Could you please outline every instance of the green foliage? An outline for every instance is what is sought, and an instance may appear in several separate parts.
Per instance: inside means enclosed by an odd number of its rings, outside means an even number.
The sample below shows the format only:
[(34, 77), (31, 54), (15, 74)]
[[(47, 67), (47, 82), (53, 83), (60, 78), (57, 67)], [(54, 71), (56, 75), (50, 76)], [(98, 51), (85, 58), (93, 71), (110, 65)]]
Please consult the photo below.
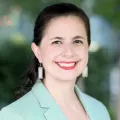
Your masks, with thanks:
[(32, 55), (30, 50), (30, 46), (27, 44), (26, 43), (22, 44), (16, 44), (12, 42), (9, 39), (8, 41), (4, 43), (4, 44), (1, 48), (2, 51), (0, 53), (0, 100), (8, 103), (10, 101), (14, 99), (14, 94), (15, 90), (14, 92), (15, 87), (17, 87), (22, 81), (20, 77), (21, 76), (22, 76), (25, 71), (26, 70), (29, 63), (30, 63), (31, 55)]
[(84, 79), (85, 91), (86, 93), (100, 101), (107, 107), (107, 109), (109, 112), (111, 119), (112, 120), (116, 119), (115, 118), (115, 115), (113, 109), (110, 108), (109, 103), (110, 98), (109, 83), (109, 77), (110, 65), (111, 67), (110, 63), (110, 59), (109, 55), (105, 52), (105, 50), (101, 48), (101, 50), (100, 48), (97, 52), (93, 53), (95, 52), (89, 54), (89, 64), (88, 62), (89, 73), (88, 78), (86, 78)]
[(23, 12), (30, 16), (30, 18), (34, 20), (38, 14), (44, 7), (55, 3), (66, 2), (72, 3), (78, 5), (80, 5), (80, 2), (84, 0), (73, 0), (75, 1), (71, 0), (58, 0), (60, 1), (56, 0), (34, 0), (36, 1), (30, 0), (25, 0), (27, 1), (21, 0), (11, 0), (7, 1), (5, 0), (1, 0), (1, 4), (2, 3), (4, 7), (3, 6), (4, 14), (8, 11), (10, 10), (11, 6), (15, 6), (19, 8), (19, 6), (22, 10), (22, 12)]
[(93, 12), (104, 17), (105, 19), (111, 23), (111, 25), (113, 25), (115, 27), (120, 28), (120, 21), (119, 23), (120, 19), (120, 0), (95, 0), (95, 5), (93, 9)]
[(92, 96), (104, 103), (107, 106), (109, 106), (109, 83), (108, 79), (109, 81), (108, 75), (109, 77), (109, 64), (110, 62), (108, 57), (104, 50), (105, 49), (100, 48), (102, 49), (100, 49), (96, 52), (90, 53), (89, 58), (89, 62), (88, 66), (89, 70), (89, 77), (84, 79), (85, 89), (86, 93), (87, 93)]
[[(43, 8), (48, 5), (55, 3), (64, 2), (69, 2), (75, 4), (79, 6), (80, 4), (81, 3), (85, 1), (83, 0), (58, 0), (60, 1), (56, 0), (34, 0), (36, 1), (30, 0), (25, 0), (27, 1), (21, 0), (2, 0), (0, 1), (1, 7), (0, 5), (1, 9), (0, 14), (5, 14), (10, 11), (11, 6), (17, 6), (21, 8), (23, 12), (30, 16), (31, 20), (34, 20), (38, 14), (41, 10)], [(114, 26), (118, 28), (120, 28), (120, 13), (119, 15), (120, 11), (120, 0), (94, 0), (95, 4), (94, 2), (93, 13), (95, 13), (102, 16), (107, 20)]]

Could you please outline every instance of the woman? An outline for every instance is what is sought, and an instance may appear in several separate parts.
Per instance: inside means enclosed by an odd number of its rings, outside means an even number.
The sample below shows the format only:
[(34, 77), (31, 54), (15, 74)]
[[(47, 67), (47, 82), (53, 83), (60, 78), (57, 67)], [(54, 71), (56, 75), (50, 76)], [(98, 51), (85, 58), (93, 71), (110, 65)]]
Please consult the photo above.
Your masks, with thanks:
[[(104, 105), (95, 99), (81, 92), (75, 83), (76, 83), (77, 77), (81, 75), (87, 65), (88, 61), (88, 51), (90, 44), (90, 29), (89, 20), (87, 16), (84, 11), (72, 4), (68, 3), (59, 3), (45, 8), (40, 13), (35, 23), (34, 34), (34, 39), (31, 45), (32, 50), (35, 56), (33, 62), (30, 69), (27, 74), (26, 86), (25, 84), (22, 91), (25, 91), (26, 87), (29, 88), (29, 92), (28, 92), (22, 97), (16, 101), (2, 109), (0, 113), (0, 120), (89, 120), (110, 120), (108, 113)], [(42, 67), (44, 71), (44, 75), (42, 79)]]

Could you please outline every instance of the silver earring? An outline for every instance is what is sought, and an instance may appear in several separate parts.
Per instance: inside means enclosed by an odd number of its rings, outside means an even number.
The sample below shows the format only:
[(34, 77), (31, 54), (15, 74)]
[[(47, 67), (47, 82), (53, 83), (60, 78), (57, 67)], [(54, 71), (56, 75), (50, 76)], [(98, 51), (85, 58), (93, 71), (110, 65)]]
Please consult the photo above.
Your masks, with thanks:
[(82, 77), (88, 77), (88, 66), (86, 66), (82, 73)]
[(41, 79), (39, 80), (43, 79), (43, 68), (41, 63), (40, 62), (38, 69), (38, 79)]

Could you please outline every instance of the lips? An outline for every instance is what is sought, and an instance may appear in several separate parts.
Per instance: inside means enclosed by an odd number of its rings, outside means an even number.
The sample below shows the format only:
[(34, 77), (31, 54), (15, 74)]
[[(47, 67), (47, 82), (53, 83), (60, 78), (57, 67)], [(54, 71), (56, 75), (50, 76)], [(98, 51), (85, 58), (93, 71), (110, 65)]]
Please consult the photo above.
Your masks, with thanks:
[(78, 63), (74, 61), (68, 62), (64, 61), (66, 62), (55, 62), (59, 67), (65, 70), (71, 70), (75, 68), (76, 67), (76, 63)]

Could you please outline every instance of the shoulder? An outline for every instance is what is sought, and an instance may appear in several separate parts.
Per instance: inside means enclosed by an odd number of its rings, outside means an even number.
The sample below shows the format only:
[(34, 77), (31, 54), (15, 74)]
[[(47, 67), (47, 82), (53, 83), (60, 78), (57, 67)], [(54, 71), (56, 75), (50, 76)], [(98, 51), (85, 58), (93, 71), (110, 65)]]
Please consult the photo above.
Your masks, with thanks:
[(77, 85), (75, 85), (75, 91), (77, 94), (82, 104), (86, 111), (90, 116), (92, 118), (96, 120), (101, 120), (102, 117), (102, 120), (110, 120), (110, 117), (108, 112), (104, 104), (99, 101), (96, 99), (88, 95), (81, 91)]
[(40, 109), (39, 104), (37, 100), (34, 95), (34, 93), (33, 95), (31, 90), (30, 92), (29, 92), (19, 99), (12, 103), (1, 109), (0, 114), (0, 120), (23, 120), (23, 117), (27, 115), (30, 115), (31, 113), (31, 115), (37, 111), (34, 111)]
[(97, 118), (100, 117), (101, 119), (101, 116), (103, 120), (110, 120), (110, 117), (108, 112), (104, 104), (96, 99), (84, 93), (80, 93), (82, 94), (82, 98), (83, 98), (86, 105), (90, 108), (92, 112), (90, 113), (93, 114), (94, 112), (94, 116)]
[(0, 120), (23, 120), (22, 116), (21, 116), (17, 110), (13, 109), (10, 107), (7, 107), (3, 108), (0, 112)]

